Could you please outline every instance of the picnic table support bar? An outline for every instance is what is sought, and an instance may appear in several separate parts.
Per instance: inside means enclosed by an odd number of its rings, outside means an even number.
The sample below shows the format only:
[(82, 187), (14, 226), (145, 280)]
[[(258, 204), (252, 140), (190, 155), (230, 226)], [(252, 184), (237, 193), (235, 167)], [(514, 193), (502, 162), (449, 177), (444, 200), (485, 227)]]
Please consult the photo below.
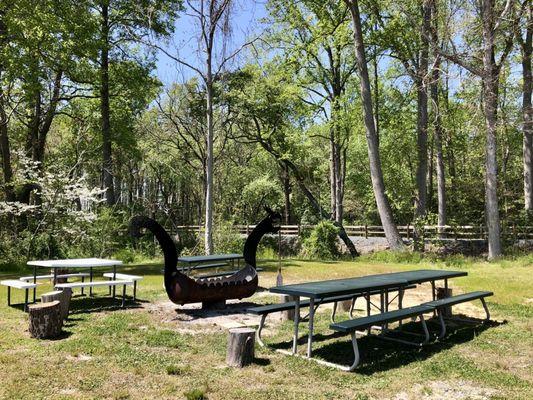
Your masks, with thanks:
[(265, 321), (268, 314), (263, 314), (261, 317), (260, 323), (258, 328), (257, 335), (256, 339), (260, 346), (265, 347), (266, 347), (266, 345), (263, 341), (261, 337), (262, 330), (264, 326)]
[[(431, 281), (432, 293), (432, 301), (435, 301), (436, 299), (436, 289), (435, 280), (433, 280)], [(433, 312), (433, 316), (436, 316), (437, 311), (435, 309)]]
[(423, 316), (424, 315), (420, 315), (419, 317), (424, 333), (424, 338), (423, 342), (413, 342), (396, 338), (389, 337), (385, 336), (384, 335), (383, 333), (376, 336), (376, 337), (387, 341), (391, 341), (414, 346), (421, 347), (429, 342), (430, 338), (429, 329), (428, 331), (427, 325)]
[[(33, 266), (34, 278), (33, 283), (36, 284), (37, 278), (36, 280), (37, 274), (37, 267), (35, 266)], [(33, 290), (33, 303), (36, 303), (36, 286)]]
[(292, 353), (294, 354), (298, 353), (297, 352), (298, 332), (300, 315), (300, 298), (298, 295), (295, 299), (295, 306), (294, 327), (294, 333), (293, 340)]
[[(398, 298), (398, 309), (402, 309), (403, 305), (403, 302), (404, 290), (401, 286), (399, 289)], [(402, 328), (402, 320), (400, 320), (398, 329), (401, 330)]]
[[(116, 280), (116, 266), (113, 266), (113, 280)], [(117, 287), (113, 286), (112, 291), (113, 291), (112, 296), (114, 299), (116, 295), (116, 288)], [(124, 289), (125, 291), (125, 287), (124, 285)], [(124, 307), (124, 304), (123, 305)]]
[(309, 317), (309, 332), (307, 348), (307, 357), (310, 358), (312, 357), (312, 345), (313, 339), (314, 317), (315, 311), (314, 302), (314, 298), (310, 298), (310, 303), (309, 308), (310, 306)]
[[(91, 266), (89, 270), (90, 276), (90, 282), (94, 281), (93, 280), (93, 269)], [(89, 290), (89, 295), (91, 298), (93, 294), (92, 291), (92, 287), (90, 287)]]

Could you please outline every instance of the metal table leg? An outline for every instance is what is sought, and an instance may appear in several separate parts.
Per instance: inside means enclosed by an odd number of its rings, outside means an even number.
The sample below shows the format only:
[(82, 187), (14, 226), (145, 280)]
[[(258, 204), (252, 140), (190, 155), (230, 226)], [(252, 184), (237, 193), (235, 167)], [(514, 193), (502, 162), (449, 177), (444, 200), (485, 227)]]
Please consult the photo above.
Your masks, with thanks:
[[(116, 280), (116, 265), (114, 265), (113, 268), (113, 280)], [(113, 286), (112, 291), (113, 289), (112, 297), (115, 298), (116, 292), (116, 286)]]
[[(33, 272), (34, 276), (33, 283), (36, 284), (37, 268), (36, 266), (33, 266)], [(37, 302), (36, 301), (36, 288), (34, 288), (33, 291), (33, 303)]]
[(293, 340), (292, 353), (295, 354), (297, 353), (298, 330), (299, 326), (300, 310), (300, 298), (298, 295), (295, 299), (295, 306), (294, 327), (294, 333)]
[(126, 289), (126, 285), (123, 285), (122, 298), (122, 306), (120, 307), (124, 308), (125, 307), (125, 303)]
[[(435, 281), (433, 280), (431, 281), (432, 293), (432, 300), (435, 301), (436, 299), (436, 288)], [(436, 310), (433, 311), (433, 316), (435, 317), (437, 314)]]
[[(90, 276), (90, 282), (94, 281), (93, 280), (93, 269), (91, 266), (89, 270)], [(92, 286), (90, 286), (89, 289), (89, 296), (90, 296), (94, 295), (92, 293)]]
[(28, 300), (29, 292), (27, 288), (25, 291), (25, 299), (24, 308), (25, 312), (28, 312)]
[[(399, 289), (398, 298), (398, 309), (402, 309), (403, 305), (403, 302), (404, 290), (401, 286)], [(402, 320), (400, 320), (399, 323), (399, 330), (403, 329), (402, 328)]]
[(312, 345), (313, 339), (314, 317), (315, 311), (314, 302), (314, 298), (310, 298), (310, 302), (309, 321), (309, 331), (307, 349), (307, 357), (310, 358), (312, 357)]

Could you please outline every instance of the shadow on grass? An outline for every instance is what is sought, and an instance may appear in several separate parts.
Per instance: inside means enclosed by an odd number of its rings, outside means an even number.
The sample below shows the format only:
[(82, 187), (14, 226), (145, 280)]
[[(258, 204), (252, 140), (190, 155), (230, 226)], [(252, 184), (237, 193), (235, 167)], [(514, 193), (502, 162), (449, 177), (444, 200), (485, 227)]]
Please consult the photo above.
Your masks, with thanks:
[[(428, 327), (432, 336), (429, 343), (420, 348), (405, 344), (383, 340), (376, 335), (362, 336), (357, 339), (360, 356), (360, 363), (355, 371), (360, 374), (367, 375), (398, 368), (416, 362), (425, 360), (442, 351), (472, 340), (482, 332), (489, 328), (499, 326), (507, 322), (486, 321), (468, 318), (469, 322), (453, 323), (447, 322), (447, 333), (444, 339), (436, 341), (436, 336), (440, 330), (440, 326), (435, 318), (428, 320)], [(314, 343), (313, 356), (329, 362), (347, 366), (353, 363), (354, 356), (351, 341), (347, 335), (339, 333), (326, 334), (314, 334)], [(402, 332), (395, 330), (390, 331), (389, 337), (401, 338), (405, 340), (416, 341), (411, 335), (406, 335), (405, 332), (421, 334), (422, 330), (419, 323), (411, 322), (403, 325)], [(290, 350), (293, 342), (283, 342), (268, 346), (274, 349)], [(339, 338), (339, 340), (320, 347), (316, 346), (319, 342)], [(299, 346), (307, 343), (307, 336), (298, 339)]]
[[(70, 315), (77, 314), (93, 313), (107, 311), (112, 311), (128, 309), (135, 309), (142, 308), (142, 303), (147, 303), (147, 301), (136, 299), (134, 302), (132, 297), (126, 296), (126, 299), (124, 307), (122, 307), (122, 298), (118, 297), (114, 299), (110, 297), (97, 297), (81, 296), (79, 295), (72, 298), (70, 305)], [(74, 320), (73, 318), (69, 317), (69, 320)]]

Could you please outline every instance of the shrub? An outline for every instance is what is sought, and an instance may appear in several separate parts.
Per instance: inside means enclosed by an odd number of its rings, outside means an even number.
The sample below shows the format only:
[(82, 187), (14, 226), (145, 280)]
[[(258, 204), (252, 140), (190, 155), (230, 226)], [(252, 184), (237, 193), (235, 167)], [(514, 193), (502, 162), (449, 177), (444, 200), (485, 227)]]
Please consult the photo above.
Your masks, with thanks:
[(192, 390), (184, 393), (185, 396), (187, 400), (205, 400), (208, 398), (207, 397), (204, 391), (199, 389), (194, 389)]
[(213, 239), (215, 251), (217, 253), (242, 253), (245, 239), (233, 229), (233, 224), (227, 222), (219, 221), (214, 224)]
[(337, 237), (339, 229), (330, 221), (322, 220), (324, 221), (319, 222), (311, 232), (308, 238), (303, 241), (302, 254), (304, 257), (316, 259), (335, 259), (339, 257), (340, 253), (337, 243)]
[(368, 260), (389, 263), (406, 263), (415, 264), (419, 263), (423, 260), (424, 256), (420, 252), (402, 251), (395, 251), (385, 250), (371, 253), (365, 256)]

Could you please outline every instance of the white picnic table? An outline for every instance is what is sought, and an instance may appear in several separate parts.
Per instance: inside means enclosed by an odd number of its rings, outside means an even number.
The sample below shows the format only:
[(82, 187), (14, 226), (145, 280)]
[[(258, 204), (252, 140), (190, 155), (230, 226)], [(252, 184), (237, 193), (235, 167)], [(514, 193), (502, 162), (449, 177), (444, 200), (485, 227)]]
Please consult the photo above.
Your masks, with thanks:
[[(53, 284), (56, 285), (57, 281), (58, 270), (64, 268), (83, 269), (88, 268), (89, 270), (90, 282), (92, 282), (93, 274), (93, 268), (104, 267), (113, 267), (113, 277), (116, 277), (116, 267), (123, 264), (123, 261), (118, 260), (95, 258), (81, 258), (77, 259), (42, 260), (36, 260), (28, 261), (26, 264), (33, 267), (34, 277), (33, 283), (36, 283), (37, 279), (37, 268), (49, 268), (54, 270), (54, 277)], [(33, 299), (35, 303), (36, 297), (36, 290), (34, 287)], [(90, 294), (92, 296), (92, 287), (89, 288)], [(113, 286), (113, 297), (115, 289)]]

